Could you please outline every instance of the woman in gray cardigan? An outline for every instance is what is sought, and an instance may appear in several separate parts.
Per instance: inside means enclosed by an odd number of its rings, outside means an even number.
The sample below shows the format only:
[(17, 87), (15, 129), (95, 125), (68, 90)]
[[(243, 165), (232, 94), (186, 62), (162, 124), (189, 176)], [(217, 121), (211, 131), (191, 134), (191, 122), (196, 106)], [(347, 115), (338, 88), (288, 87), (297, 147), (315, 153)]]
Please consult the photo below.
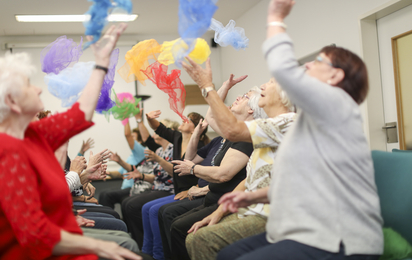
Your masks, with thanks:
[[(287, 134), (278, 150), (273, 167), (271, 184), (269, 188), (248, 193), (240, 192), (228, 194), (221, 198), (224, 207), (234, 212), (239, 208), (259, 202), (270, 203), (270, 214), (265, 233), (242, 240), (222, 250), (216, 259), (377, 259), (383, 250), (382, 221), (378, 196), (374, 178), (374, 170), (367, 141), (362, 130), (362, 120), (359, 105), (365, 99), (368, 89), (367, 71), (364, 63), (358, 56), (342, 48), (328, 46), (323, 49), (315, 61), (306, 64), (306, 70), (302, 69), (294, 57), (291, 40), (285, 32), (286, 26), (282, 21), (289, 13), (294, 3), (292, 0), (272, 0), (269, 6), (268, 19), (267, 39), (263, 45), (263, 51), (271, 73), (289, 96), (290, 100), (299, 108), (298, 118)], [(250, 131), (244, 123), (227, 120), (222, 113), (215, 94), (210, 88), (212, 86), (210, 66), (203, 69), (191, 62), (191, 66), (184, 66), (190, 75), (196, 80), (212, 110), (214, 116), (221, 129), (229, 128), (230, 141), (251, 141)]]

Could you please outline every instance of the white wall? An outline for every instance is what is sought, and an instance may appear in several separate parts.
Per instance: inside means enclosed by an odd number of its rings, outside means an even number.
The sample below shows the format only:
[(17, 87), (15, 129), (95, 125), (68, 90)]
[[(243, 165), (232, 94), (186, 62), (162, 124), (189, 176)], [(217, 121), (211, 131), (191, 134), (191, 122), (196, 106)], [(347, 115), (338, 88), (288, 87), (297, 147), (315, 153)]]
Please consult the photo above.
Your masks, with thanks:
[[(359, 17), (365, 13), (389, 1), (387, 0), (347, 0), (343, 1), (333, 0), (297, 0), (295, 5), (290, 15), (285, 22), (288, 26), (287, 30), (294, 42), (295, 53), (298, 59), (306, 56), (314, 52), (319, 50), (324, 46), (334, 43), (361, 55), (361, 48), (359, 24)], [(259, 85), (267, 81), (270, 76), (261, 51), (261, 46), (266, 37), (266, 17), (269, 0), (263, 0), (235, 21), (238, 26), (244, 28), (247, 36), (250, 40), (249, 47), (246, 51), (236, 51), (229, 47), (221, 48), (222, 70), (222, 78), (225, 79), (231, 72), (238, 76), (246, 74), (250, 76), (243, 83), (239, 85), (238, 91), (232, 91), (228, 96), (229, 101), (233, 99), (239, 94), (246, 92), (249, 88), (255, 85)], [(362, 110), (365, 120), (363, 129), (367, 130), (367, 115), (366, 106), (362, 104)]]
[[(82, 141), (90, 137), (95, 138), (95, 147), (92, 152), (97, 152), (102, 150), (108, 148), (119, 153), (121, 157), (126, 159), (131, 153), (123, 134), (124, 128), (120, 121), (111, 118), (109, 123), (104, 116), (96, 113), (94, 117), (95, 126), (81, 133), (70, 140), (69, 151), (69, 156), (73, 158), (75, 157), (80, 148)], [(32, 83), (43, 88), (43, 92), (41, 97), (46, 109), (53, 112), (58, 111), (65, 111), (67, 108), (62, 108), (60, 100), (50, 94), (44, 81), (45, 74), (41, 71), (40, 57), (40, 53), (43, 48), (15, 48), (12, 52), (28, 52), (31, 56), (33, 62), (37, 69), (37, 73), (31, 78)], [(148, 100), (144, 104), (146, 112), (159, 109), (162, 111), (161, 119), (166, 118), (181, 122), (181, 118), (170, 109), (168, 101), (168, 95), (161, 91), (151, 82), (148, 79), (145, 86), (138, 84), (138, 93), (150, 95), (153, 97)], [(12, 36), (8, 37), (0, 37), (0, 42), (4, 47), (4, 43), (30, 43), (35, 44), (50, 43), (55, 40), (58, 36)], [(148, 39), (156, 39), (160, 44), (164, 41), (169, 41), (178, 38), (178, 35), (123, 35), (121, 41), (125, 42), (136, 42)], [(116, 93), (125, 92), (135, 93), (135, 87), (134, 83), (126, 83), (116, 72), (114, 88)], [(215, 71), (220, 71), (220, 48), (212, 48), (212, 52), (211, 56), (213, 61), (212, 66)], [(184, 113), (186, 115), (193, 110), (205, 116), (207, 109), (207, 105), (199, 105), (195, 106), (186, 106)], [(117, 69), (125, 63), (124, 57), (126, 53), (132, 46), (119, 46), (120, 54)], [(94, 57), (90, 49), (87, 49), (83, 54), (80, 61), (93, 61)], [(182, 70), (181, 79), (184, 84), (192, 84), (193, 82), (184, 70)], [(77, 42), (80, 42), (80, 36), (75, 36), (71, 35), (70, 38)], [(133, 118), (130, 122), (132, 128), (138, 126)], [(215, 76), (216, 82), (222, 82), (218, 72)], [(204, 36), (208, 43), (213, 35), (208, 34)], [(177, 69), (173, 64), (169, 68), (169, 74), (172, 69)], [(0, 55), (4, 55), (5, 51), (0, 49)]]

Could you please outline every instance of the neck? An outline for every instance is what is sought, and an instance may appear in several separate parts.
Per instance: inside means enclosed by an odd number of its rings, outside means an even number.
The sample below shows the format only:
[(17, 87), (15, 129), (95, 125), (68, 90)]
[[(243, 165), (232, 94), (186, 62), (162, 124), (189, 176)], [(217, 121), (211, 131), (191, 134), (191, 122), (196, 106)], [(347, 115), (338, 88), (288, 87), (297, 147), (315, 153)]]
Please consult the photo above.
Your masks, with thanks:
[(14, 115), (11, 115), (5, 119), (1, 124), (0, 122), (0, 133), (3, 133), (9, 135), (18, 139), (24, 139), (24, 135), (27, 128), (31, 120), (28, 120), (23, 117), (18, 117)]
[(288, 113), (288, 111), (286, 107), (282, 105), (278, 106), (273, 106), (267, 109), (268, 111), (265, 110), (265, 111), (269, 118), (273, 118), (279, 115), (284, 113)]
[(182, 144), (187, 144), (189, 142), (192, 135), (192, 133), (186, 133), (182, 132)]

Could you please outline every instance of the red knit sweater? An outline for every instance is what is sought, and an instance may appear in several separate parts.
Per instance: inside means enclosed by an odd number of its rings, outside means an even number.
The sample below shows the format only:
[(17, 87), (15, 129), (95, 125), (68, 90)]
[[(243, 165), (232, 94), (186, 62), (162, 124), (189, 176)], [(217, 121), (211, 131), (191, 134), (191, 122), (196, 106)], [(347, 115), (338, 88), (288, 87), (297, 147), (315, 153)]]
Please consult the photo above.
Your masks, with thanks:
[(71, 195), (61, 167), (54, 155), (54, 151), (63, 144), (71, 137), (93, 125), (93, 123), (86, 121), (84, 113), (80, 110), (77, 102), (71, 109), (64, 113), (58, 114), (30, 124), (27, 129), (23, 140), (17, 139), (6, 134), (0, 134), (0, 259), (98, 259), (94, 255), (80, 256), (51, 256), (53, 247), (60, 241), (60, 233), (61, 229), (72, 233), (83, 234), (78, 226), (71, 210), (72, 202)]

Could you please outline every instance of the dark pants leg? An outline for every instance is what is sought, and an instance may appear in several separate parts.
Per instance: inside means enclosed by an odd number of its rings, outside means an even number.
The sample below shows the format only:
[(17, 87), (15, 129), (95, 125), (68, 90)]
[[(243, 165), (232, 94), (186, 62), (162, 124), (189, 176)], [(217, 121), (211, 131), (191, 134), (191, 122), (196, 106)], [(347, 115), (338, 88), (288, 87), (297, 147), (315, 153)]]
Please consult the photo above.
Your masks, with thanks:
[(87, 212), (99, 212), (109, 214), (113, 216), (118, 219), (120, 219), (120, 215), (115, 211), (111, 208), (103, 206), (78, 206), (74, 205), (73, 208), (78, 209), (87, 209)]
[(101, 205), (109, 207), (113, 209), (116, 203), (121, 203), (125, 198), (129, 197), (131, 188), (126, 188), (128, 189), (121, 189), (102, 191), (99, 196), (99, 200), (98, 200)]
[(170, 195), (170, 192), (166, 191), (151, 191), (153, 192), (144, 193), (127, 198), (122, 202), (122, 210), (123, 218), (132, 237), (137, 243), (141, 250), (143, 243), (143, 231), (142, 212), (142, 208), (144, 204), (150, 201)]
[(269, 243), (266, 239), (266, 232), (239, 241), (221, 250), (216, 259), (219, 260), (247, 260), (251, 259), (268, 260), (316, 260), (320, 259), (337, 260), (378, 260), (380, 256), (374, 255), (357, 255), (345, 256), (344, 246), (342, 244), (339, 253), (333, 253), (309, 246), (290, 240), (285, 240), (275, 243)]
[(171, 241), (171, 236), (170, 232), (172, 223), (175, 218), (199, 206), (203, 205), (204, 197), (193, 200), (186, 199), (167, 204), (161, 207), (158, 214), (160, 232), (163, 246), (164, 256), (166, 260), (171, 260), (171, 247), (170, 249)]
[(192, 226), (196, 222), (201, 220), (209, 215), (213, 212), (218, 208), (217, 204), (208, 207), (204, 207), (203, 205), (191, 210), (184, 214), (176, 218), (173, 222), (171, 228), (171, 238), (172, 260), (190, 260), (185, 244), (185, 241), (188, 234), (187, 232)]
[(105, 230), (117, 230), (121, 231), (128, 232), (126, 225), (122, 220), (114, 218), (94, 217), (90, 217), (87, 219), (94, 220), (95, 222), (95, 224), (93, 228)]

